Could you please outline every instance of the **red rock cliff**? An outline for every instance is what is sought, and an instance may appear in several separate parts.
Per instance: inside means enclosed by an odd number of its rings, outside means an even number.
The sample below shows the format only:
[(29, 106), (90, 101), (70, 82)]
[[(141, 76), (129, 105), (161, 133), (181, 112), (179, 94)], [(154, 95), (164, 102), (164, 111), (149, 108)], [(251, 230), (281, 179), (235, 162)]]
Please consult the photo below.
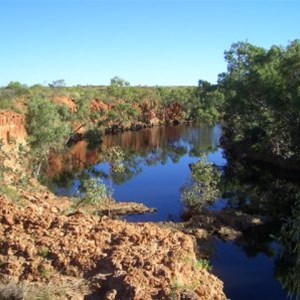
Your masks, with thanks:
[(11, 139), (15, 139), (20, 142), (24, 141), (26, 136), (25, 123), (25, 116), (12, 112), (8, 112), (0, 111), (0, 139), (2, 139), (4, 143), (8, 143)]

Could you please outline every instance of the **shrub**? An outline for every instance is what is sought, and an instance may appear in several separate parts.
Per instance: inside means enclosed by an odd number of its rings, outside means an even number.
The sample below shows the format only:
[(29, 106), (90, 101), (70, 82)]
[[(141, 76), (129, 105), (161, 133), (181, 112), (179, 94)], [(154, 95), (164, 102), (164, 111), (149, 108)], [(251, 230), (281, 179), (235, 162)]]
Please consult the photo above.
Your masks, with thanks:
[(91, 177), (82, 181), (82, 185), (84, 194), (83, 198), (80, 200), (80, 204), (92, 204), (94, 205), (103, 203), (106, 199), (110, 198), (112, 193), (108, 190), (106, 186), (100, 178)]
[(192, 166), (192, 182), (190, 186), (183, 191), (183, 200), (186, 206), (190, 209), (197, 211), (201, 210), (206, 204), (211, 204), (220, 196), (220, 192), (219, 187), (221, 176), (221, 172), (213, 166), (213, 164), (207, 162), (206, 156), (203, 156), (201, 160)]

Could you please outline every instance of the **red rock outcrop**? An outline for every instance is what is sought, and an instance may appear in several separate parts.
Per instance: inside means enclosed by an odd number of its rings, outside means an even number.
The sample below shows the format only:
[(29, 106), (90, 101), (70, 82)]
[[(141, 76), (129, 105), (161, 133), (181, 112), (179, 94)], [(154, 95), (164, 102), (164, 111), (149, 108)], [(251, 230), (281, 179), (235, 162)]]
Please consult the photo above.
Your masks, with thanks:
[(112, 106), (101, 101), (93, 100), (92, 100), (90, 105), (90, 109), (95, 112), (108, 111), (110, 111), (112, 107), (110, 107)]
[(0, 139), (2, 139), (5, 144), (9, 143), (13, 138), (19, 142), (24, 142), (26, 136), (25, 121), (25, 116), (14, 112), (0, 111)]

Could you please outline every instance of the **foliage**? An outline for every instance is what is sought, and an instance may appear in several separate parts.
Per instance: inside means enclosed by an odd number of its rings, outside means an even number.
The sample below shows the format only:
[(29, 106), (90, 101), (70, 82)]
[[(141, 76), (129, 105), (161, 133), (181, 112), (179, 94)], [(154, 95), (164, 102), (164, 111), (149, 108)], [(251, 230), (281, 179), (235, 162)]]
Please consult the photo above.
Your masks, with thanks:
[(71, 133), (71, 129), (70, 124), (66, 123), (64, 119), (64, 114), (61, 109), (48, 100), (41, 98), (36, 98), (29, 102), (27, 118), (26, 117), (27, 125), (27, 129), (30, 136), (30, 143), (34, 157), (34, 161), (39, 165), (36, 176), (38, 176), (41, 163), (44, 159), (48, 157), (51, 151), (57, 151), (62, 150), (65, 145), (67, 140)]
[(19, 282), (4, 280), (1, 279), (0, 284), (0, 299), (3, 300), (21, 299), (24, 300), (46, 300), (65, 299), (69, 299), (68, 293), (82, 294), (87, 286), (87, 282), (84, 280), (79, 280), (75, 283), (71, 282), (71, 283), (67, 282), (60, 285), (49, 283), (46, 285), (42, 285), (37, 283)]
[(50, 85), (49, 83), (49, 87), (54, 88), (62, 88), (66, 86), (66, 83), (64, 79), (60, 79), (58, 80), (54, 80)]
[[(293, 207), (291, 215), (284, 218), (284, 222), (281, 229), (280, 241), (282, 241), (286, 246), (287, 250), (291, 253), (295, 253), (299, 256), (297, 258), (299, 261), (299, 266), (300, 264), (300, 213), (299, 215), (300, 207), (300, 201), (299, 201)], [(298, 193), (298, 197), (300, 200), (300, 193)]]
[(113, 78), (112, 77), (110, 86), (108, 88), (108, 93), (114, 97), (118, 99), (125, 99), (127, 94), (128, 88), (130, 85), (131, 84), (127, 81), (117, 76)]
[(194, 211), (200, 211), (205, 205), (212, 204), (220, 196), (220, 192), (219, 187), (221, 176), (221, 172), (210, 163), (207, 162), (207, 159), (204, 155), (201, 160), (192, 166), (192, 184), (187, 188), (183, 192), (183, 200), (186, 206)]
[(224, 135), (229, 143), (234, 147), (241, 147), (246, 151), (258, 153), (283, 160), (300, 160), (300, 137), (298, 133), (300, 128), (300, 41), (295, 39), (286, 48), (273, 46), (268, 50), (243, 42), (233, 44), (230, 50), (225, 52), (225, 56), (228, 66), (228, 72), (220, 75), (219, 84), (225, 95), (225, 118)]
[(0, 298), (1, 300), (18, 299), (24, 299), (28, 292), (28, 288), (24, 285), (19, 285), (15, 283), (11, 282), (10, 283), (4, 284), (0, 283)]
[(125, 154), (121, 148), (117, 146), (113, 147), (112, 147), (105, 150), (104, 153), (103, 159), (109, 163), (111, 168), (112, 173), (123, 173), (124, 171), (124, 166), (123, 162), (125, 158)]
[(27, 97), (29, 94), (28, 87), (18, 82), (10, 82), (5, 88), (1, 88), (0, 91), (0, 109), (8, 110), (17, 111), (16, 104), (17, 100), (22, 98), (23, 97)]
[(171, 287), (170, 291), (169, 296), (171, 300), (186, 299), (193, 299), (195, 298), (195, 294), (194, 291), (197, 287), (197, 283), (185, 284), (178, 280), (173, 280), (175, 281), (171, 282)]
[[(172, 121), (164, 118), (165, 111), (174, 104), (179, 104), (181, 109), (178, 115), (173, 117), (178, 121), (198, 121), (212, 125), (219, 120), (221, 116), (222, 107), (222, 94), (216, 85), (211, 85), (206, 82), (200, 81), (198, 87), (152, 87), (130, 86), (129, 82), (119, 77), (113, 77), (108, 87), (102, 86), (79, 86), (67, 87), (64, 79), (55, 80), (47, 86), (39, 84), (28, 87), (18, 82), (12, 82), (6, 87), (0, 89), (0, 109), (15, 110), (19, 110), (19, 105), (15, 105), (21, 101), (21, 109), (26, 112), (28, 105), (34, 103), (39, 99), (49, 99), (49, 101), (58, 95), (70, 98), (76, 103), (76, 110), (67, 116), (67, 111), (66, 107), (61, 106), (61, 110), (66, 110), (62, 113), (66, 121), (75, 123), (74, 134), (81, 128), (87, 125), (100, 123), (106, 126), (116, 126), (121, 129), (130, 127), (133, 124), (138, 124), (149, 125), (149, 119), (155, 117), (160, 118), (162, 122)], [(111, 106), (108, 111), (98, 110), (97, 112), (90, 110), (91, 101), (100, 101)]]
[(0, 162), (1, 160), (0, 169), (0, 192), (6, 195), (10, 198), (17, 201), (19, 200), (18, 190), (27, 187), (29, 182), (30, 175), (30, 171), (29, 152), (27, 148), (21, 143), (17, 144), (16, 140), (11, 140), (9, 145), (11, 149), (4, 149), (4, 145), (2, 140), (0, 140)]
[(111, 191), (108, 191), (107, 186), (103, 183), (102, 179), (93, 177), (88, 177), (90, 178), (82, 180), (82, 185), (84, 194), (83, 198), (78, 202), (81, 204), (90, 204), (95, 205), (103, 203), (106, 200), (111, 197)]
[(112, 176), (115, 174), (120, 174), (124, 172), (124, 166), (123, 162), (124, 158), (124, 152), (118, 147), (112, 147), (103, 152), (103, 158), (104, 160), (109, 163), (110, 167), (109, 182), (109, 187), (104, 183), (101, 177), (102, 173), (100, 172), (95, 176), (92, 175), (98, 171), (94, 170), (84, 175), (88, 178), (82, 179), (82, 187), (83, 197), (79, 200), (78, 205), (87, 204), (95, 205), (105, 203), (110, 204), (110, 200), (112, 196), (113, 192), (112, 181)]
[(208, 271), (209, 272), (213, 271), (212, 270), (212, 267), (209, 261), (206, 259), (200, 258), (202, 259), (197, 260), (196, 265), (196, 267), (200, 269), (204, 269)]
[(279, 241), (284, 245), (284, 249), (281, 258), (278, 263), (277, 268), (277, 277), (285, 289), (289, 292), (289, 296), (291, 297), (294, 295), (300, 297), (300, 213), (299, 215), (300, 207), (300, 193), (298, 193), (298, 200), (295, 204), (290, 215), (284, 218), (282, 226), (280, 232), (279, 237)]
[(191, 110), (191, 118), (198, 120), (203, 123), (209, 125), (213, 125), (220, 121), (221, 115), (223, 111), (224, 99), (224, 95), (219, 89), (217, 85), (213, 85), (206, 81), (199, 80), (199, 82), (196, 94), (197, 95), (198, 103), (193, 103)]

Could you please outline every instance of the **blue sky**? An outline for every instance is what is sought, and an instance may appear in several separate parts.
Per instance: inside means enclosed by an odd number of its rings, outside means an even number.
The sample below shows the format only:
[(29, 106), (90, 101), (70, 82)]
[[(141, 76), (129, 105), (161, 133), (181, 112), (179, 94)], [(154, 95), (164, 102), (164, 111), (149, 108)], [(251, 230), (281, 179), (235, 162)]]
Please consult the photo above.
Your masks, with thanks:
[(267, 48), (274, 44), (285, 45), (290, 41), (300, 37), (300, 1), (273, 1), (269, 0), (253, 1), (201, 1), (173, 0), (131, 1), (72, 0), (64, 1), (54, 0), (50, 1), (0, 0), (0, 86), (7, 85), (11, 80), (30, 85), (37, 83), (46, 84), (58, 79), (64, 79), (68, 85), (83, 84), (109, 84), (111, 77), (119, 76), (127, 80), (133, 85), (196, 85), (200, 78), (215, 83), (218, 74), (226, 70), (223, 52), (235, 42), (246, 41)]

